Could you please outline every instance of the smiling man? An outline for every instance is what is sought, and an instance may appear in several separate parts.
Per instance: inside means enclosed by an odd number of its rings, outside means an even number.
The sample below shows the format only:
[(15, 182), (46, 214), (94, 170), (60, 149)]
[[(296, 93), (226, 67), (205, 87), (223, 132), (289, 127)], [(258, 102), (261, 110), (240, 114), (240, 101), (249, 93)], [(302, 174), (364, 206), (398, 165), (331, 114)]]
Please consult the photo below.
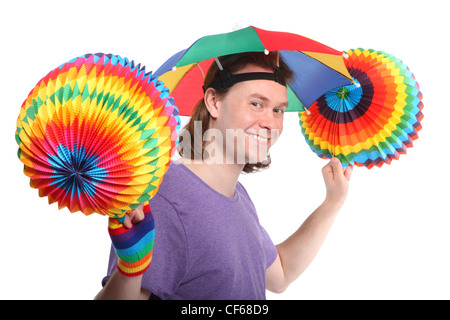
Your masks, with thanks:
[[(181, 159), (171, 165), (165, 176), (159, 191), (149, 203), (154, 217), (156, 231), (152, 262), (146, 273), (133, 277), (127, 277), (116, 271), (117, 257), (112, 248), (108, 275), (104, 280), (105, 286), (96, 298), (109, 299), (113, 298), (194, 299), (265, 299), (266, 289), (276, 292), (281, 292), (304, 271), (316, 255), (347, 195), (351, 167), (344, 169), (336, 158), (332, 159), (322, 170), (326, 188), (325, 200), (287, 240), (276, 246), (260, 223), (254, 206), (248, 194), (238, 179), (242, 172), (256, 172), (270, 165), (269, 150), (283, 130), (283, 116), (287, 106), (287, 95), (286, 82), (291, 72), (275, 54), (247, 53), (221, 57), (210, 69), (206, 75), (204, 97), (197, 106), (180, 143)], [(131, 213), (135, 222), (144, 218), (143, 210), (136, 210)], [(209, 129), (214, 133), (210, 138), (199, 141)]]

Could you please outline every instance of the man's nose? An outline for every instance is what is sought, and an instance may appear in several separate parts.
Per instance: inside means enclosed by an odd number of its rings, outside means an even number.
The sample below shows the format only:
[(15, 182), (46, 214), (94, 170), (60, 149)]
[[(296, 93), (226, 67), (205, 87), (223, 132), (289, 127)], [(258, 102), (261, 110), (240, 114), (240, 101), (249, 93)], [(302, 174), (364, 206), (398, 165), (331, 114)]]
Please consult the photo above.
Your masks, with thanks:
[(275, 117), (275, 115), (272, 110), (267, 110), (261, 114), (259, 121), (259, 126), (262, 128), (270, 130), (276, 129), (280, 129), (278, 127), (278, 121)]

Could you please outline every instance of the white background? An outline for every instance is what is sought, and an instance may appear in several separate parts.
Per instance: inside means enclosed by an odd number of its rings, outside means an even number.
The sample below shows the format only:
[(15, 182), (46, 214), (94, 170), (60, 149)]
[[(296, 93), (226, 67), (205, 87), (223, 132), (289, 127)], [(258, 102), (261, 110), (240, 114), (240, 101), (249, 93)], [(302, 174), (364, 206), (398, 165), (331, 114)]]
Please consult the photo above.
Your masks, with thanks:
[[(23, 167), (17, 157), (17, 145), (14, 138), (16, 121), (21, 104), (35, 84), (51, 70), (70, 59), (86, 53), (100, 52), (117, 54), (139, 62), (154, 71), (172, 54), (188, 46), (201, 36), (231, 31), (237, 26), (253, 25), (264, 29), (294, 32), (314, 39), (339, 50), (361, 47), (385, 51), (402, 59), (416, 76), (424, 95), (423, 128), (412, 149), (388, 166), (373, 169), (355, 168), (348, 198), (319, 254), (304, 274), (281, 295), (268, 294), (268, 299), (450, 299), (450, 242), (449, 175), (448, 122), (450, 118), (448, 96), (448, 32), (450, 28), (443, 1), (242, 1), (84, 1), (10, 1), (3, 3), (0, 15), (0, 39), (2, 68), (0, 72), (1, 108), (1, 187), (0, 276), (0, 299), (92, 299), (101, 288), (100, 282), (106, 271), (109, 251), (106, 216), (72, 214), (66, 209), (60, 211), (29, 186), (29, 180), (22, 172)], [(325, 192), (320, 170), (327, 163), (311, 152), (301, 133), (297, 114), (292, 113), (285, 116), (285, 131), (272, 151), (273, 165), (266, 172), (245, 176), (241, 179), (255, 202), (261, 221), (277, 244), (290, 235), (323, 200)]]

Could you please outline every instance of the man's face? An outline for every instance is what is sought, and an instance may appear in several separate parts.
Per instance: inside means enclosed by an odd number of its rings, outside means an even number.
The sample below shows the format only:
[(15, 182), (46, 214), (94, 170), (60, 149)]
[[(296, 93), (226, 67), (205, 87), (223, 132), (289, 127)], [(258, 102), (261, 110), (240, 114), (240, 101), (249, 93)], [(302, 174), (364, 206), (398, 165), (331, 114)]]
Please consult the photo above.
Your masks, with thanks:
[[(286, 87), (276, 82), (268, 80), (253, 80), (240, 82), (232, 86), (222, 99), (218, 101), (218, 115), (213, 126), (222, 132), (224, 138), (226, 150), (223, 152), (234, 152), (233, 158), (239, 160), (239, 156), (235, 155), (238, 151), (244, 158), (246, 163), (251, 162), (253, 163), (260, 162), (267, 158), (270, 147), (274, 144), (281, 133), (283, 129), (283, 123), (284, 113), (288, 105), (287, 92)], [(273, 72), (272, 70), (252, 65), (248, 65), (237, 73), (258, 72)]]

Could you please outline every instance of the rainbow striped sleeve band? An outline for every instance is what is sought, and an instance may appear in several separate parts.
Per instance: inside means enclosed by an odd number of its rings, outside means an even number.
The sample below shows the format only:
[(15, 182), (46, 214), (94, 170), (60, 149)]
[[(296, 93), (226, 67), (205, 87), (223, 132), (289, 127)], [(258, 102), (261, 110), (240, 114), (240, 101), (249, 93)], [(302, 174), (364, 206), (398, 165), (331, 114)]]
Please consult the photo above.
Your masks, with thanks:
[(133, 225), (133, 227), (129, 229), (124, 228), (120, 221), (114, 218), (109, 218), (108, 230), (116, 253), (118, 257), (117, 269), (122, 274), (129, 277), (141, 275), (149, 268), (151, 261), (155, 233), (154, 226), (154, 221), (149, 204), (144, 205), (145, 218), (141, 221)]

